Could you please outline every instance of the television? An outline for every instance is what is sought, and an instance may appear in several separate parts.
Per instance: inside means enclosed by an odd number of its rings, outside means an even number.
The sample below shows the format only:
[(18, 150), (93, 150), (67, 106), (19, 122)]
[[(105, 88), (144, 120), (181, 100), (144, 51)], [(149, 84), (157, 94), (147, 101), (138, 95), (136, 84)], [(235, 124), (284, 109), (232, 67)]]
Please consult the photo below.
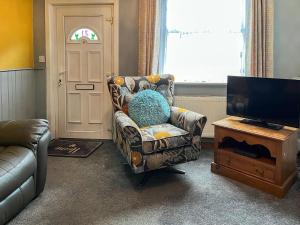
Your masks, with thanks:
[(272, 129), (279, 130), (284, 126), (299, 127), (300, 121), (300, 80), (281, 79), (233, 76), (228, 76), (227, 91), (227, 115), (236, 116), (246, 118), (240, 122), (242, 122), (264, 127), (267, 127)]

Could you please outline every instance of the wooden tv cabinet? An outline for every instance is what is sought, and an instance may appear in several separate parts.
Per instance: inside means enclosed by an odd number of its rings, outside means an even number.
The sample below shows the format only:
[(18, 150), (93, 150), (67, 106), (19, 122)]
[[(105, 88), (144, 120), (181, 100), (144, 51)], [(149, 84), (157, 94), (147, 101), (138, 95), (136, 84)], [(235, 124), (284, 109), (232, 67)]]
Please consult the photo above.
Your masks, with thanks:
[[(289, 127), (285, 127), (278, 131), (269, 129), (246, 124), (239, 122), (244, 118), (234, 117), (230, 117), (213, 123), (215, 127), (214, 160), (211, 164), (211, 171), (218, 174), (223, 175), (264, 191), (281, 198), (285, 195), (294, 182), (297, 176), (296, 164), (297, 152), (297, 129)], [(231, 140), (234, 139), (234, 143), (239, 143), (239, 146), (244, 145), (250, 146), (251, 149), (258, 146), (269, 152), (270, 155), (257, 158), (253, 158), (236, 153), (234, 146), (224, 147), (225, 143), (228, 138)]]

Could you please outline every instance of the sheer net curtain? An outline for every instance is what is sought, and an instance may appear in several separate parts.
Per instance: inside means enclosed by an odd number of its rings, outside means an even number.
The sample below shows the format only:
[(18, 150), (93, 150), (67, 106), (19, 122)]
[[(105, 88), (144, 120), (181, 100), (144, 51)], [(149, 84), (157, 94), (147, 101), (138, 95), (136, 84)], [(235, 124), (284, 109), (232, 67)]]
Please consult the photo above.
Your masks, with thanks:
[(139, 0), (139, 60), (138, 71), (139, 75), (145, 75), (156, 74), (160, 72), (163, 65), (163, 59), (164, 54), (166, 33), (165, 34), (166, 26), (166, 8), (167, 0)]
[(248, 0), (248, 5), (249, 31), (247, 53), (247, 75), (259, 77), (273, 77), (273, 40), (274, 30), (273, 26), (274, 22), (274, 0)]

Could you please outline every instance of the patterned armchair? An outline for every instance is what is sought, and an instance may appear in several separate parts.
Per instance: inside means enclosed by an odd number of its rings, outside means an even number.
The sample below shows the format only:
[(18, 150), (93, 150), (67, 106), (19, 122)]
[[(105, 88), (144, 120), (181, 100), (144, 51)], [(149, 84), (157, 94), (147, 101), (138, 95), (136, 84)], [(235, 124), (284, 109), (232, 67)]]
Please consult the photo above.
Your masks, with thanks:
[[(143, 77), (121, 76), (117, 76), (109, 77), (107, 81), (110, 94), (111, 94), (114, 111), (114, 129), (113, 139), (135, 173), (141, 173), (167, 167), (181, 163), (198, 160), (201, 148), (201, 137), (203, 129), (207, 120), (206, 116), (184, 109), (173, 106), (174, 98), (174, 77), (171, 75), (152, 75)], [(160, 92), (167, 100), (171, 109), (171, 117), (168, 123), (140, 128), (137, 125), (128, 115), (128, 103), (136, 92), (146, 89), (150, 89)]]

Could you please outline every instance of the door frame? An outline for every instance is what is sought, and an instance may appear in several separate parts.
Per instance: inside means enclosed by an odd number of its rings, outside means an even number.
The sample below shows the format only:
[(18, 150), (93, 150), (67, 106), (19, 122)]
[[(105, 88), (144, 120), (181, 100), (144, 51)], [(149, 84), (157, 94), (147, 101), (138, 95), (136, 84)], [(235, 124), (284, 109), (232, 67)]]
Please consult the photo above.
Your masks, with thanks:
[(56, 8), (60, 6), (67, 6), (90, 5), (113, 5), (113, 16), (114, 20), (113, 25), (113, 50), (114, 74), (119, 74), (119, 0), (46, 0), (45, 5), (45, 19), (46, 41), (46, 82), (47, 104), (47, 118), (49, 122), (50, 126), (50, 130), (52, 134), (52, 138), (56, 138), (57, 134), (58, 124), (58, 91), (57, 84), (59, 72), (57, 62), (56, 64), (57, 52), (55, 46), (57, 46), (56, 41)]

